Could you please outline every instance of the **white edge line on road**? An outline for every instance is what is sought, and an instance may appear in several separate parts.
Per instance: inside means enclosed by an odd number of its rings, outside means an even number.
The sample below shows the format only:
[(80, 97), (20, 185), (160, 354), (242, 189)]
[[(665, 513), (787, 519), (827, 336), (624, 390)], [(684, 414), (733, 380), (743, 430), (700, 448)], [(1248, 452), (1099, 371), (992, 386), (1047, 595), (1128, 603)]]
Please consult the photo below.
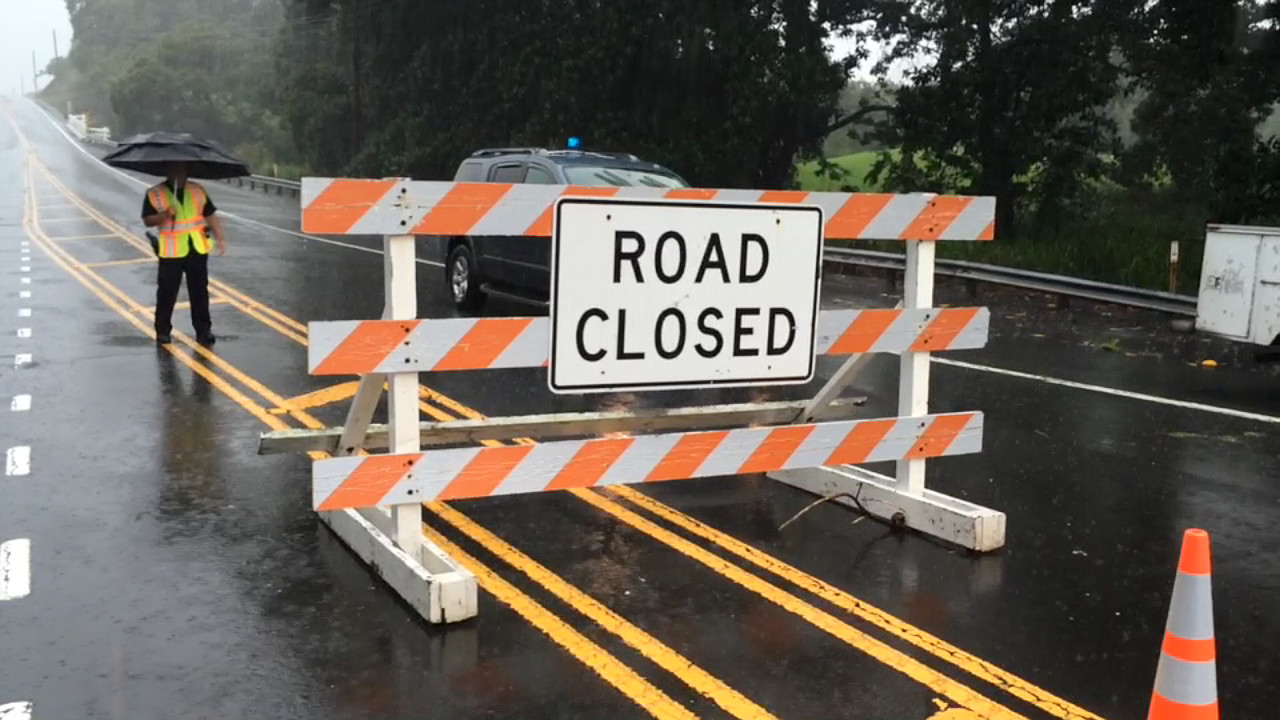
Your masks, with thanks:
[(1267, 415), (1229, 408), (1169, 398), (1057, 378), (954, 360), (934, 357), (934, 363), (1022, 379), (1038, 381), (1043, 383), (1158, 404), (1212, 413), (1254, 421), (1276, 424), (1280, 424), (1280, 416)]
[(15, 369), (20, 368), (33, 362), (33, 355), (29, 353), (17, 353), (14, 357), (14, 365)]
[(0, 704), (0, 720), (31, 720), (33, 711), (33, 702), (25, 701)]
[[(252, 226), (256, 226), (279, 232), (303, 239), (364, 252), (381, 255), (381, 250), (307, 234), (271, 225), (249, 218), (220, 210), (219, 214)], [(41, 109), (40, 114), (45, 117), (58, 132), (73, 146), (100, 166), (141, 187), (147, 187), (147, 183), (105, 163), (86, 149), (77, 141), (51, 116)], [(418, 257), (417, 262), (437, 267), (445, 267), (442, 263)]]
[[(0, 543), (0, 601), (17, 600), (30, 594), (30, 539), (20, 538)], [(7, 717), (0, 711), (0, 720)], [(5, 706), (0, 706), (2, 712)]]
[(32, 403), (32, 396), (28, 394), (19, 394), (21, 395), (16, 395), (12, 398), (10, 410), (13, 412), (24, 412), (30, 410)]
[[(1071, 381), (1005, 369), (934, 357), (933, 362), (972, 370), (1031, 380), (1126, 398), (1208, 412), (1263, 422), (1280, 424), (1280, 417), (1167, 398)], [(228, 213), (224, 213), (229, 217), (253, 225), (280, 232), (304, 239), (381, 255), (383, 251), (352, 244), (297, 232)], [(41, 113), (64, 138), (78, 150), (105, 168), (145, 188), (146, 183), (104, 163), (81, 145), (49, 114), (41, 109)], [(443, 268), (443, 263), (419, 258), (417, 262)]]
[(29, 474), (30, 470), (30, 457), (31, 455), (29, 446), (15, 446), (7, 449), (6, 454), (6, 462), (5, 467), (7, 476), (25, 476)]

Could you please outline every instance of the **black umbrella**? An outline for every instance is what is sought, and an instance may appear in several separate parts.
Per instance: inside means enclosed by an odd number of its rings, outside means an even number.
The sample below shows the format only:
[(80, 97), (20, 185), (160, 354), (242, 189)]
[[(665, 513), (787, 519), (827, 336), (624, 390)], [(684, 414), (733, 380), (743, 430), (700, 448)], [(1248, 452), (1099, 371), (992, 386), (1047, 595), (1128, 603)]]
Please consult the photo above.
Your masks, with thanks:
[(195, 137), (185, 133), (154, 132), (135, 135), (118, 143), (117, 149), (104, 158), (104, 162), (111, 166), (163, 177), (167, 176), (170, 166), (175, 163), (186, 163), (188, 177), (202, 179), (221, 179), (246, 176), (250, 174), (247, 164), (215, 141)]

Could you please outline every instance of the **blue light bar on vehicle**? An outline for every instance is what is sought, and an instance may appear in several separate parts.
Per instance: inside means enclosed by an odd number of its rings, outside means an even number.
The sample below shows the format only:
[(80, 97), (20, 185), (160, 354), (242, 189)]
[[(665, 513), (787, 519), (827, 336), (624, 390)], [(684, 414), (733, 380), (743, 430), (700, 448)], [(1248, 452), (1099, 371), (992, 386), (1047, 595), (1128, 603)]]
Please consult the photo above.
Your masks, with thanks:
[(567, 147), (570, 149), (578, 149), (581, 144), (580, 138), (574, 136), (568, 138)]

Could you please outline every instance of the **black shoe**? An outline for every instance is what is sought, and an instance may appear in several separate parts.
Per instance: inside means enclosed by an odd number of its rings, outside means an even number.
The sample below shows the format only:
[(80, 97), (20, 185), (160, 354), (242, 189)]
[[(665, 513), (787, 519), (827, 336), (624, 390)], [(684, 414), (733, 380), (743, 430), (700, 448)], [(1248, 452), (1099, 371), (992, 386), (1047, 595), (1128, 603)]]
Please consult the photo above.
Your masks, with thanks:
[(169, 345), (172, 341), (170, 334), (164, 333), (166, 334), (157, 334), (156, 339), (156, 345)]
[(197, 338), (197, 342), (202, 345), (211, 346), (216, 343), (216, 337), (212, 333), (208, 334), (200, 335)]

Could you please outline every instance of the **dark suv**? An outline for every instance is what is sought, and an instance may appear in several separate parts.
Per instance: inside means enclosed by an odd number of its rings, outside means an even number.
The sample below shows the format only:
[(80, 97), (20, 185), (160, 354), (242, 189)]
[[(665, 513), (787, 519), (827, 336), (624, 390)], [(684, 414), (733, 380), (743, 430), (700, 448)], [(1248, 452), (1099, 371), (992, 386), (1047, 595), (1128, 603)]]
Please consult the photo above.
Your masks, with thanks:
[[(487, 182), (590, 186), (644, 186), (666, 188), (687, 188), (687, 183), (671, 170), (629, 154), (576, 150), (551, 150), (540, 148), (499, 148), (479, 150), (461, 163), (454, 178), (455, 182)], [(459, 308), (469, 310), (480, 307), (489, 293), (542, 305), (547, 304), (550, 291), (551, 242), (549, 238), (484, 236), (480, 237), (458, 236), (444, 238), (445, 274), (453, 301)]]

